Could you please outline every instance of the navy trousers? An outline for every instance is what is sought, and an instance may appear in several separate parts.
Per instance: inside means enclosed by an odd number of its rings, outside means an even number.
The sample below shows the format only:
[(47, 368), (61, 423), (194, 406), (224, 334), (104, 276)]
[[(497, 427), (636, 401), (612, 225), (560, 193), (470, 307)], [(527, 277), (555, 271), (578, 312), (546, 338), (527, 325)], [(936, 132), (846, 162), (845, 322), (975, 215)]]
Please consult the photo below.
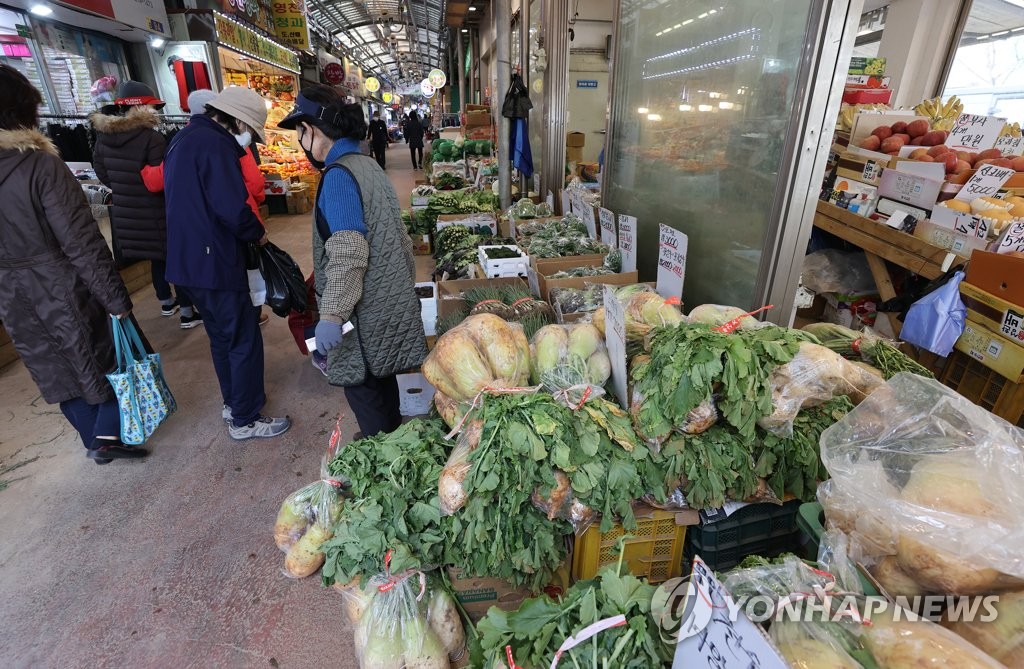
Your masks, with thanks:
[(249, 424), (258, 416), (266, 401), (264, 386), (264, 349), (259, 323), (259, 307), (253, 306), (248, 292), (213, 290), (191, 287), (184, 288), (199, 308), (210, 343), (213, 362), (221, 389), (224, 404), (231, 408), (234, 424), (239, 427)]
[(120, 432), (120, 417), (119, 408), (116, 400), (110, 400), (99, 405), (89, 404), (84, 398), (77, 398), (60, 403), (60, 410), (80, 435), (84, 446), (88, 449), (92, 449), (94, 441), (98, 435), (119, 438)]
[(400, 398), (396, 376), (378, 378), (368, 374), (363, 384), (344, 387), (347, 401), (355, 416), (360, 429), (365, 438), (381, 433), (392, 432), (401, 425), (402, 419), (399, 406)]

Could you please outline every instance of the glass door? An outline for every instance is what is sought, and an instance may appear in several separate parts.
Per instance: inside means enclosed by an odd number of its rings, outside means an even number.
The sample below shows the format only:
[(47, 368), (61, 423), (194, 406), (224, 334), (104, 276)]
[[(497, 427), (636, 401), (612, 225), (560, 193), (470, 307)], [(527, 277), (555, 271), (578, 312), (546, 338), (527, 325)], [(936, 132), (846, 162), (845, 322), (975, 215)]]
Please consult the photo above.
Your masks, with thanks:
[[(709, 302), (755, 308), (770, 296), (784, 220), (790, 219), (793, 189), (803, 198), (812, 185), (808, 167), (798, 163), (825, 159), (821, 134), (828, 105), (838, 108), (838, 96), (829, 94), (838, 80), (836, 65), (843, 43), (850, 50), (857, 23), (848, 24), (849, 2), (820, 0), (668, 0), (657, 2), (619, 1), (609, 148), (606, 160), (605, 207), (637, 217), (639, 224), (639, 268), (643, 280), (656, 276), (658, 226), (664, 222), (690, 236), (683, 301), (690, 307)], [(810, 229), (802, 208), (792, 224)], [(802, 184), (793, 182), (797, 173), (808, 175)], [(815, 136), (807, 143), (808, 128)], [(812, 150), (797, 151), (798, 144)]]

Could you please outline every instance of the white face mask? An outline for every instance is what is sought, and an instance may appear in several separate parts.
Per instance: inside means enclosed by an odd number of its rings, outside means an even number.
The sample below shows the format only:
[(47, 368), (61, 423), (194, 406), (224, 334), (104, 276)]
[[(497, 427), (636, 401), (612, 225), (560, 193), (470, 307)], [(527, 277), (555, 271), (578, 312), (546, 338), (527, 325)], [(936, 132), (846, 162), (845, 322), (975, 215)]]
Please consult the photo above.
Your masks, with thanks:
[(252, 134), (248, 130), (238, 135), (235, 135), (235, 139), (241, 147), (246, 148), (251, 144), (252, 140)]

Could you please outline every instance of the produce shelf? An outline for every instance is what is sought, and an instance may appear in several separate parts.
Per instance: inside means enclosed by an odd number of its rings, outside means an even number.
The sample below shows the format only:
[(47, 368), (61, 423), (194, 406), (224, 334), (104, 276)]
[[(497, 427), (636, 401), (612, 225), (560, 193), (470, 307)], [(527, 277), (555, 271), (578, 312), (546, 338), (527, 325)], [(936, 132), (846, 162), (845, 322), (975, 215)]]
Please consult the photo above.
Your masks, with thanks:
[(608, 532), (600, 532), (599, 521), (592, 525), (581, 535), (577, 537), (573, 555), (572, 574), (575, 580), (584, 580), (594, 577), (602, 567), (619, 561), (619, 540), (625, 535), (624, 560), (633, 576), (646, 577), (650, 583), (658, 583), (680, 576), (682, 572), (682, 559), (687, 527), (677, 523), (677, 513), (655, 509), (636, 509), (637, 527), (633, 530), (626, 530), (618, 523)]

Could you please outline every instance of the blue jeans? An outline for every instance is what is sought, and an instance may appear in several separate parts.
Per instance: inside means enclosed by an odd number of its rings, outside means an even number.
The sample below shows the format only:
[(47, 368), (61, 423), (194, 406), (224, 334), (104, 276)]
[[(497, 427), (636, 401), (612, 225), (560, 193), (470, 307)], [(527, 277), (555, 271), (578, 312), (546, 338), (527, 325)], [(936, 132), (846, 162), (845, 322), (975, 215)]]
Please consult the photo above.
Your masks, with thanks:
[(113, 399), (98, 405), (89, 404), (81, 397), (59, 403), (63, 414), (79, 434), (85, 447), (92, 450), (96, 436), (110, 436), (119, 438), (120, 432), (120, 415), (117, 401)]

